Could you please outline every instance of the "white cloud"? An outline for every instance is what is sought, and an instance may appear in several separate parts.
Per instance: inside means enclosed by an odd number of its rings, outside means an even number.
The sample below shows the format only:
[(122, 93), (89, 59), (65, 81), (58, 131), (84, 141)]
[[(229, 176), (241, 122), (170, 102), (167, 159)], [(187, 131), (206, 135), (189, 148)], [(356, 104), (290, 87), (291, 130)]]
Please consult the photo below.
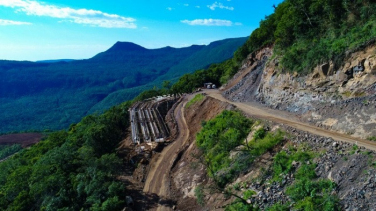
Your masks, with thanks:
[(200, 8), (200, 6), (195, 6), (196, 8)]
[(231, 11), (234, 10), (234, 7), (225, 6), (221, 3), (216, 2), (211, 5), (208, 5), (206, 6), (212, 10), (215, 10), (217, 8), (231, 10)]
[(232, 22), (228, 20), (212, 19), (197, 19), (193, 20), (183, 20), (180, 22), (190, 25), (211, 26), (232, 26)]
[(165, 8), (170, 11), (174, 10), (174, 8), (169, 7)]
[(28, 15), (41, 16), (45, 16), (55, 18), (64, 19), (70, 22), (87, 25), (108, 28), (136, 28), (135, 19), (121, 16), (115, 14), (111, 14), (105, 13), (101, 11), (88, 9), (75, 9), (68, 7), (60, 7), (52, 5), (49, 5), (35, 1), (29, 0), (0, 0), (0, 6), (15, 8), (16, 12), (20, 12), (25, 13)]
[(24, 22), (16, 21), (8, 20), (0, 19), (0, 26), (15, 25), (30, 25), (32, 24), (28, 22)]
[(239, 22), (235, 22), (235, 25), (238, 26), (242, 26), (243, 24)]
[(184, 6), (189, 6), (189, 4), (184, 4)]

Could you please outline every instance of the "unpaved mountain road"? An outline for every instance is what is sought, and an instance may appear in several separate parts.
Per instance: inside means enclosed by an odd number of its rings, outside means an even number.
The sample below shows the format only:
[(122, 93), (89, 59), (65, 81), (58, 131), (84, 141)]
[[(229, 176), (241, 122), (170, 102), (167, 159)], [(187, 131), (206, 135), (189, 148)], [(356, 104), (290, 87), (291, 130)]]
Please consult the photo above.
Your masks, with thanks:
[[(166, 147), (159, 155), (154, 157), (155, 160), (151, 162), (151, 166), (144, 187), (143, 192), (158, 195), (159, 199), (158, 207), (155, 209), (161, 211), (168, 211), (172, 210), (171, 203), (166, 203), (170, 197), (170, 188), (171, 184), (170, 171), (173, 164), (181, 148), (189, 138), (189, 130), (184, 115), (184, 108), (188, 100), (192, 98), (194, 95), (185, 96), (185, 97), (175, 109), (174, 114), (178, 124), (179, 134), (176, 140)], [(304, 123), (300, 122), (297, 117), (287, 112), (266, 108), (260, 105), (249, 103), (232, 102), (224, 98), (218, 90), (205, 90), (202, 92), (213, 98), (233, 105), (247, 114), (256, 118), (268, 120), (278, 123), (287, 125), (302, 131), (325, 137), (330, 137), (337, 141), (342, 141), (358, 145), (376, 151), (376, 142), (364, 140), (347, 135), (327, 130)]]
[[(184, 116), (184, 108), (189, 98), (185, 97), (176, 108), (174, 112), (174, 115), (178, 125), (179, 130), (179, 134), (176, 140), (165, 148), (157, 158), (156, 156), (157, 161), (154, 162), (151, 167), (146, 180), (144, 187), (143, 192), (147, 193), (156, 194), (160, 197), (160, 201), (167, 200), (170, 196), (169, 197), (170, 181), (170, 170), (176, 158), (181, 147), (185, 142), (188, 138), (189, 134), (189, 130)], [(164, 203), (159, 203), (157, 210), (163, 211), (172, 210), (172, 208)]]
[(218, 90), (204, 90), (203, 92), (207, 94), (207, 95), (223, 102), (226, 102), (235, 106), (247, 114), (252, 116), (256, 118), (269, 120), (278, 123), (284, 124), (290, 126), (299, 130), (309, 132), (309, 133), (325, 137), (329, 137), (337, 141), (342, 141), (364, 147), (371, 150), (376, 151), (376, 142), (369, 141), (336, 132), (327, 130), (301, 122), (294, 115), (287, 112), (276, 110), (271, 109), (256, 105), (257, 104), (247, 103), (233, 102), (228, 100), (224, 98)]

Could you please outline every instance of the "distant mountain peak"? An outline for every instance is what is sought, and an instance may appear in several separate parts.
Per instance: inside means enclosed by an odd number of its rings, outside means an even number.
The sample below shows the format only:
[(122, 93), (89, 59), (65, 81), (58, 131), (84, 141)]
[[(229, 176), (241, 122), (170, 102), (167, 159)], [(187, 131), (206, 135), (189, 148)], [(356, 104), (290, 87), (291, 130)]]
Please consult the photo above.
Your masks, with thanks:
[(141, 46), (131, 42), (117, 42), (107, 51), (142, 51), (147, 50), (147, 49)]

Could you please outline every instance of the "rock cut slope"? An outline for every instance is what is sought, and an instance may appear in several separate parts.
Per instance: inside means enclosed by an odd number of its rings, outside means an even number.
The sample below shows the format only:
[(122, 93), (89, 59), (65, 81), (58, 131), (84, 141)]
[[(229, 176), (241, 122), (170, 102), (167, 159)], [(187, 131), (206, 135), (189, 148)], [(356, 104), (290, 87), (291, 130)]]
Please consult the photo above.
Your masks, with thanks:
[(265, 48), (253, 54), (249, 55), (238, 74), (224, 88), (224, 96), (231, 100), (241, 102), (258, 102), (274, 109), (289, 111), (293, 115), (298, 115), (306, 122), (318, 126), (365, 139), (376, 135), (376, 64), (374, 60), (376, 56), (376, 45), (373, 44), (348, 54), (342, 65), (339, 69), (334, 69), (333, 63), (325, 63), (315, 68), (311, 74), (305, 75), (299, 75), (296, 73), (289, 73), (283, 72), (279, 65), (279, 58), (272, 57), (273, 52), (273, 48)]

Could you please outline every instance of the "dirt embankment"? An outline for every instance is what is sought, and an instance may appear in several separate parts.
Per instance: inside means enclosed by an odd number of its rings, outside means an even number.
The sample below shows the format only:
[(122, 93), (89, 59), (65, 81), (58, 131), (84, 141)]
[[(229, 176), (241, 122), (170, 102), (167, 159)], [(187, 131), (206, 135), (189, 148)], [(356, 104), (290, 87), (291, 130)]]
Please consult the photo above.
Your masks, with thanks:
[(220, 101), (210, 97), (205, 97), (203, 101), (195, 103), (188, 108), (185, 113), (187, 124), (189, 128), (189, 137), (186, 142), (182, 147), (183, 150), (178, 161), (174, 164), (171, 174), (172, 179), (173, 177), (172, 194), (173, 198), (177, 205), (177, 210), (204, 210), (206, 209), (198, 205), (194, 193), (196, 187), (201, 184), (205, 184), (210, 181), (206, 173), (206, 169), (200, 160), (202, 156), (195, 143), (195, 137), (202, 127), (202, 122), (210, 120), (226, 109), (231, 110), (235, 107), (225, 102)]

